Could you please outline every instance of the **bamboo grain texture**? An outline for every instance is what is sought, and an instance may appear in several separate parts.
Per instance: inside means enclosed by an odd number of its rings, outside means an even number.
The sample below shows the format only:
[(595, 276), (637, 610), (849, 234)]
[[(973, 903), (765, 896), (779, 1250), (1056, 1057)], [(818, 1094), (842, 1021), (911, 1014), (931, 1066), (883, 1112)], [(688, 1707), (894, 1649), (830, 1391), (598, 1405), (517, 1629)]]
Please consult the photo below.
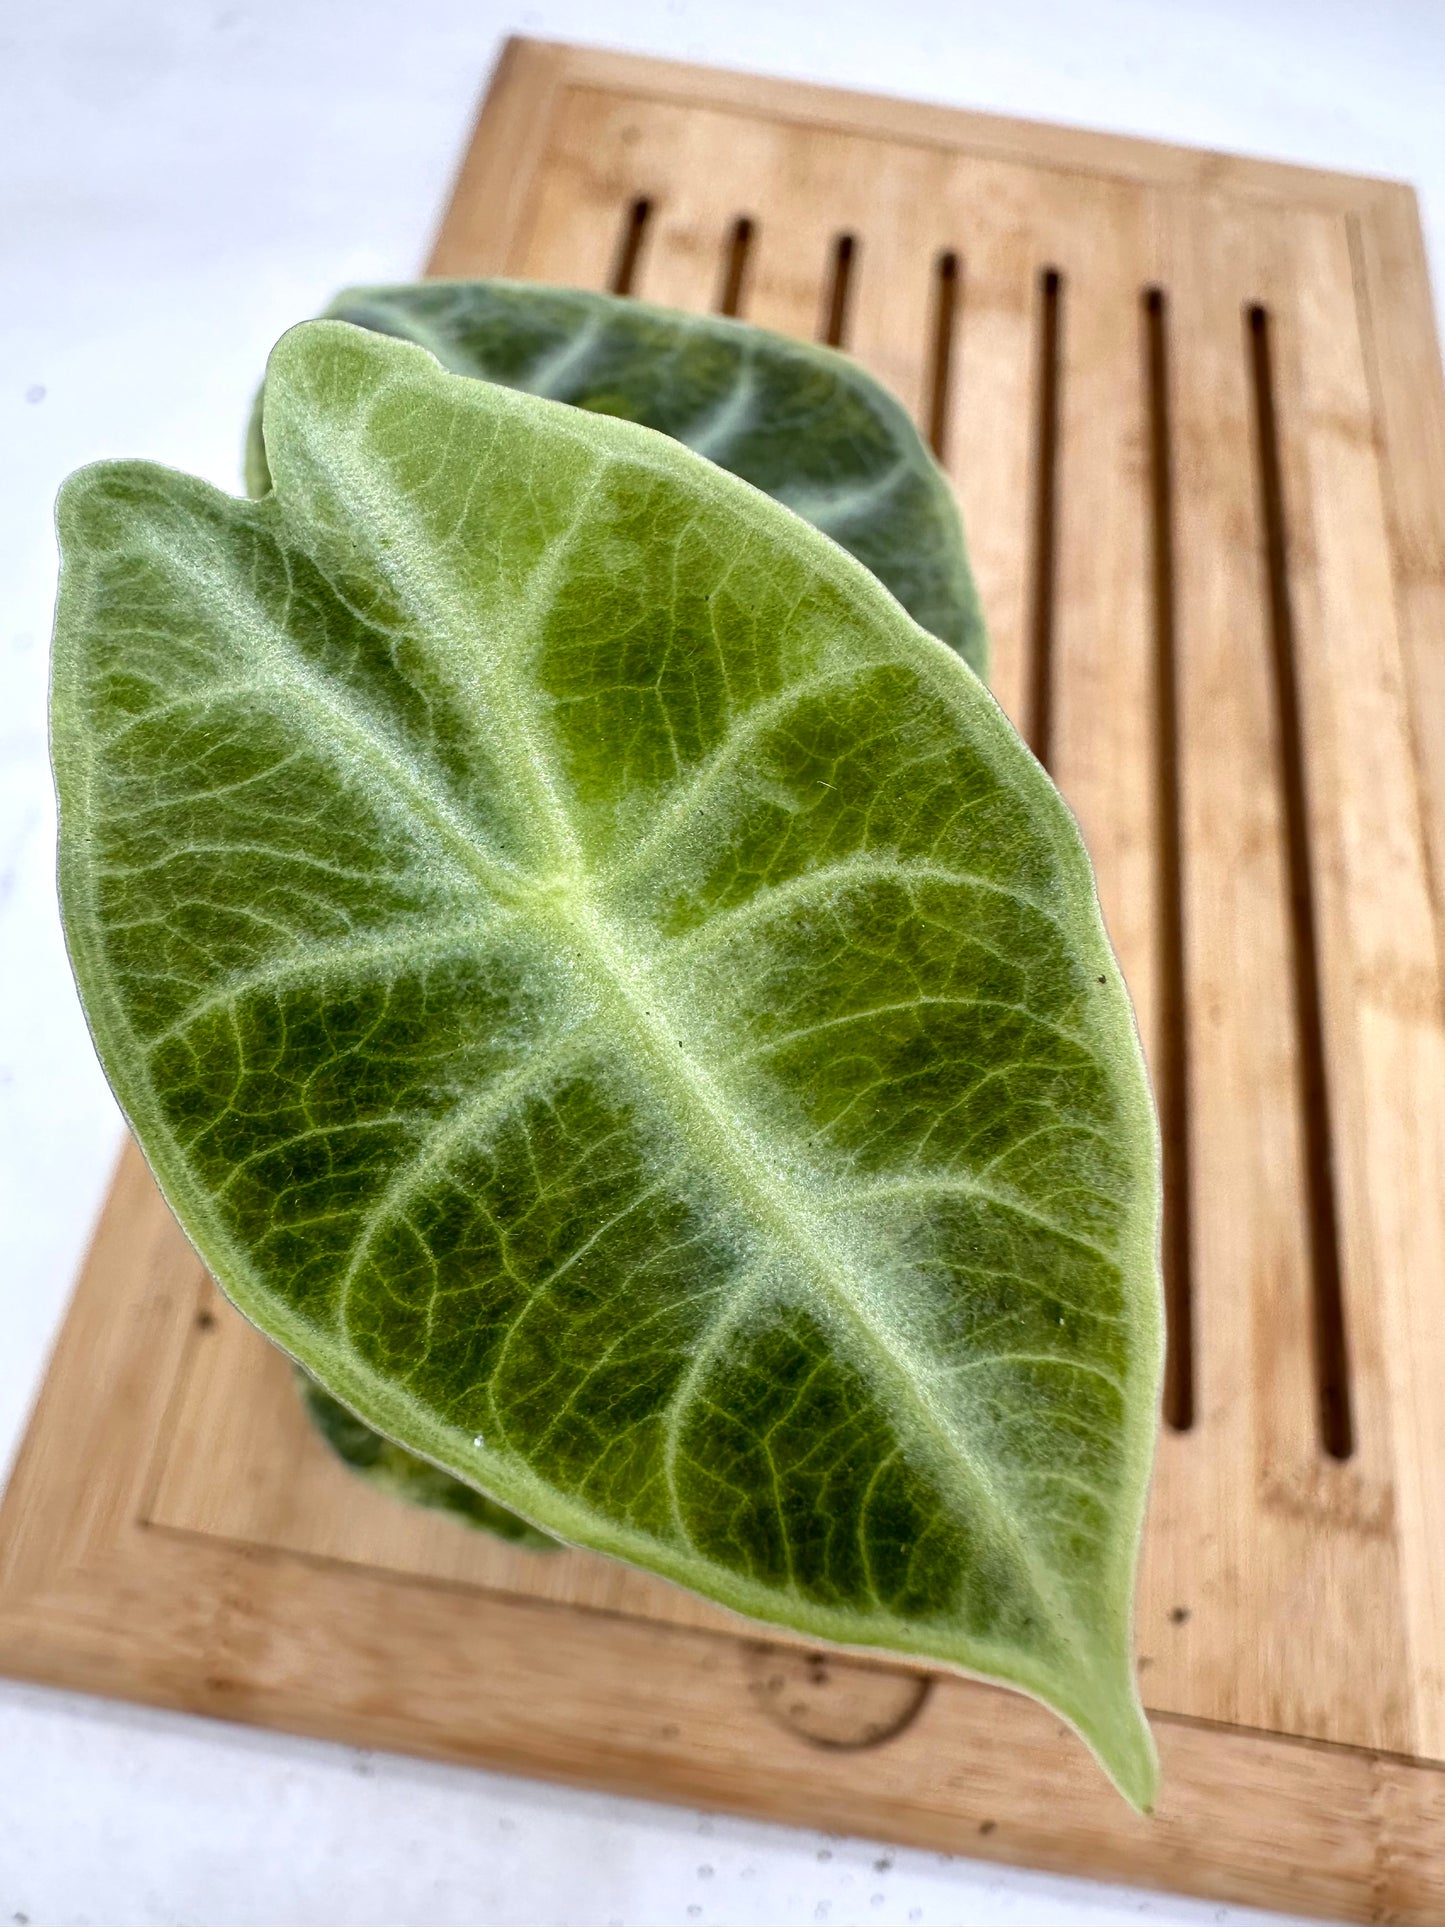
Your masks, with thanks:
[(898, 393), (957, 487), (994, 644), (993, 688), (1080, 816), (1156, 1083), (1165, 1151), (1171, 1362), (1136, 1624), (1143, 1692), (1160, 1736), (1165, 1794), (1153, 1821), (1129, 1816), (1055, 1717), (977, 1682), (805, 1649), (647, 1576), (585, 1553), (530, 1554), (389, 1501), (347, 1476), (308, 1430), (282, 1361), (218, 1299), (132, 1150), (126, 1154), (0, 1516), (0, 1667), (19, 1675), (303, 1731), (1048, 1867), (1362, 1921), (1445, 1919), (1445, 1010), (1440, 879), (1445, 878), (1445, 397), (1413, 196), (1394, 185), (535, 42), (508, 44), (434, 248), (431, 273), (509, 274), (715, 310), (845, 347)]

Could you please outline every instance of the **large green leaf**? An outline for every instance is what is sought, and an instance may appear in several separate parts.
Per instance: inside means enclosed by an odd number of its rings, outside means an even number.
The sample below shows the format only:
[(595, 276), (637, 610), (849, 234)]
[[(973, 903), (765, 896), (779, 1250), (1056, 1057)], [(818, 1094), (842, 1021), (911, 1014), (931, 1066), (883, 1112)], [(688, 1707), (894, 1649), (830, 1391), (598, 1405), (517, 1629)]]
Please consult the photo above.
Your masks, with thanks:
[(102, 464), (65, 485), (53, 697), (63, 908), (74, 967), (105, 1067), (180, 1221), (235, 1303), (363, 1420), (560, 1538), (632, 1560), (740, 1610), (818, 1636), (947, 1662), (1029, 1689), (1077, 1724), (1131, 1800), (1148, 1802), (1156, 1769), (1130, 1663), (1131, 1590), (1154, 1427), (1160, 1349), (1155, 1135), (1137, 1038), (1075, 823), (980, 681), (836, 545), (744, 483), (654, 432), (443, 372), (418, 348), (324, 320), (291, 331), (272, 354), (264, 406), (275, 492), (246, 503), (149, 464)]
[[(849, 358), (728, 319), (687, 313), (584, 291), (497, 280), (437, 281), (346, 290), (333, 303), (327, 315), (426, 347), (447, 369), (645, 424), (682, 441), (800, 512), (864, 561), (924, 627), (951, 643), (980, 674), (986, 674), (988, 645), (952, 490), (897, 400)], [(262, 495), (270, 488), (259, 394), (247, 437), (246, 470), (249, 492)], [(392, 1444), (378, 1460), (394, 1487), (400, 1484), (404, 1455)], [(413, 1476), (418, 1495), (431, 1493), (437, 1470), (418, 1459)], [(502, 1519), (509, 1537), (518, 1523), (495, 1504), (473, 1524)]]
[[(721, 317), (696, 315), (611, 296), (516, 281), (438, 281), (346, 290), (331, 305), (329, 316), (423, 345), (449, 370), (645, 424), (681, 441), (786, 504), (857, 556), (925, 628), (957, 649), (980, 675), (987, 674), (988, 642), (952, 491), (901, 404), (855, 362), (833, 351)], [(258, 406), (247, 445), (247, 480), (251, 493), (263, 494), (270, 483)]]
[[(858, 365), (841, 355), (727, 319), (686, 313), (578, 290), (495, 280), (437, 281), (346, 290), (331, 305), (329, 316), (425, 346), (447, 369), (646, 424), (688, 444), (800, 512), (864, 561), (924, 627), (952, 644), (980, 674), (987, 674), (988, 643), (952, 491), (902, 406)], [(247, 437), (246, 470), (249, 492), (262, 496), (270, 487), (259, 394)], [(393, 1444), (379, 1460), (394, 1485), (400, 1483), (403, 1455)], [(436, 1468), (415, 1462), (417, 1493), (430, 1493)], [(510, 1516), (494, 1505), (479, 1524)]]

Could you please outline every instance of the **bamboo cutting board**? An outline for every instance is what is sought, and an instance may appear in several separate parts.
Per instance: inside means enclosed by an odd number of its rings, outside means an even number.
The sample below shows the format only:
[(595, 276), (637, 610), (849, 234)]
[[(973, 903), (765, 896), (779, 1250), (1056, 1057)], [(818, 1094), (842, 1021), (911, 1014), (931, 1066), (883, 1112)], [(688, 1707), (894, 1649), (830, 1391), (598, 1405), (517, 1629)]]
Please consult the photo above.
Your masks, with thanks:
[(1437, 878), (1445, 876), (1445, 402), (1414, 196), (1391, 185), (545, 44), (507, 47), (429, 266), (438, 275), (506, 273), (725, 311), (846, 346), (913, 408), (958, 487), (995, 645), (995, 688), (1080, 815), (1152, 1063), (1164, 1132), (1170, 1369), (1138, 1614), (1138, 1658), (1164, 1761), (1157, 1817), (1131, 1816), (1059, 1721), (1028, 1701), (959, 1678), (806, 1650), (599, 1557), (525, 1553), (392, 1503), (350, 1479), (306, 1428), (284, 1363), (217, 1298), (132, 1149), (122, 1164), (0, 1517), (0, 1667), (17, 1675), (323, 1735), (1048, 1867), (1363, 1921), (1445, 1920), (1445, 1013)]

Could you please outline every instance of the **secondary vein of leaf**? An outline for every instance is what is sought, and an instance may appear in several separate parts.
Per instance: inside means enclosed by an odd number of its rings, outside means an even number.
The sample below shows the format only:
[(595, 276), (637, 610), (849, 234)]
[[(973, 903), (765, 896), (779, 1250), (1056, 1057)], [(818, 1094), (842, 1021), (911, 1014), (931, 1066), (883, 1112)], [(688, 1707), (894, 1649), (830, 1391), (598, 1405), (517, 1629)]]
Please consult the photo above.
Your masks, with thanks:
[(674, 940), (669, 949), (667, 961), (669, 968), (686, 957), (689, 961), (773, 915), (805, 904), (821, 891), (826, 899), (836, 892), (877, 882), (892, 882), (911, 893), (921, 886), (937, 885), (999, 896), (1031, 908), (1055, 925), (1058, 918), (1025, 893), (984, 876), (921, 859), (863, 852), (803, 871), (781, 883), (759, 886), (741, 901), (713, 913)]
[(455, 1149), (484, 1132), (487, 1123), (505, 1116), (516, 1098), (545, 1084), (547, 1077), (575, 1057), (587, 1034), (584, 1026), (559, 1036), (549, 1049), (532, 1053), (500, 1078), (486, 1082), (470, 1100), (460, 1105), (429, 1132), (412, 1155), (396, 1168), (386, 1186), (364, 1216), (337, 1289), (336, 1316), (338, 1324), (345, 1328), (351, 1292), (378, 1231), (402, 1217), (429, 1177), (444, 1169)]
[(407, 931), (401, 935), (361, 936), (330, 943), (310, 939), (266, 963), (233, 972), (187, 1005), (180, 1015), (161, 1030), (143, 1038), (144, 1049), (150, 1054), (186, 1033), (207, 1016), (234, 1008), (256, 994), (279, 995), (333, 978), (342, 982), (389, 980), (390, 976), (435, 960), (468, 954), (480, 936), (493, 934), (497, 922), (474, 917)]
[[(167, 552), (167, 564), (188, 584), (198, 604), (224, 627), (251, 639), (256, 646), (255, 657), (269, 672), (269, 681), (325, 725), (311, 737), (316, 747), (346, 747), (384, 779), (381, 794), (391, 785), (480, 882), (507, 901), (514, 901), (524, 880), (502, 860), (482, 846), (475, 827), (458, 815), (451, 803), (400, 748), (386, 739), (370, 716), (353, 704), (333, 680), (320, 674), (306, 661), (286, 627), (272, 618), (257, 599), (236, 597), (229, 583), (218, 579), (178, 548)], [(233, 699), (255, 701), (256, 681), (212, 684), (194, 692), (196, 706), (207, 707)]]
[(901, 455), (889, 467), (865, 482), (826, 490), (779, 490), (776, 498), (805, 520), (827, 532), (875, 509), (906, 476), (917, 471), (906, 455)]
[(650, 825), (613, 865), (606, 879), (612, 888), (645, 870), (673, 835), (699, 811), (713, 788), (735, 768), (741, 752), (755, 745), (765, 732), (814, 694), (855, 682), (873, 670), (890, 667), (884, 662), (859, 661), (823, 668), (756, 702), (734, 722), (720, 743), (673, 791), (664, 804), (658, 808)]

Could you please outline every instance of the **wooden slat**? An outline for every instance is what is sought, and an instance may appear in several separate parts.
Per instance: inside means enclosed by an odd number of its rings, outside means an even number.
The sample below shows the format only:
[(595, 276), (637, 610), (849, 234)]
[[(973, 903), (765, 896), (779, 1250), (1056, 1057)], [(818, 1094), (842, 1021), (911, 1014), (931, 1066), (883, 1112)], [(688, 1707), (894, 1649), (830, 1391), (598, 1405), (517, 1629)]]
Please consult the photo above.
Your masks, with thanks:
[(1413, 1746), (1436, 1757), (1445, 1751), (1445, 1405), (1435, 1393), (1445, 1372), (1445, 1054), (1445, 1004), (1396, 607), (1371, 393), (1358, 331), (1348, 235), (1343, 223), (1315, 217), (1292, 224), (1294, 331), (1282, 327), (1281, 400), (1295, 480), (1295, 576), (1301, 587), (1299, 653), (1310, 814), (1321, 892), (1325, 1012), (1339, 1123), (1336, 1169), (1362, 1262), (1349, 1294), (1354, 1374), (1364, 1393), (1362, 1458), (1392, 1448), (1395, 1535), (1408, 1637)]
[[(648, 108), (639, 116), (634, 107), (630, 119), (646, 159), (647, 178), (659, 180), (655, 227), (635, 292), (648, 300), (701, 313), (719, 309), (727, 273), (730, 235), (738, 218), (754, 214), (786, 132), (767, 123), (750, 123), (738, 128), (728, 117)], [(600, 120), (617, 116), (618, 101), (605, 94), (583, 95)], [(742, 294), (746, 303), (749, 276), (745, 275)], [(636, 167), (629, 153), (623, 164)]]
[(1445, 946), (1445, 730), (1437, 720), (1445, 716), (1445, 411), (1445, 391), (1428, 270), (1415, 195), (1406, 188), (1379, 194), (1365, 219), (1359, 212), (1348, 217), (1355, 298), (1376, 430), (1384, 457), (1380, 479), (1392, 549), (1397, 619), (1410, 699), (1413, 747), (1419, 775), (1439, 940)]
[[(1188, 972), (1197, 1383), (1195, 1432), (1166, 1442), (1168, 1478), (1160, 1480), (1144, 1598), (1155, 1600), (1155, 1637), (1183, 1656), (1194, 1707), (1207, 1698), (1215, 1718), (1390, 1747), (1409, 1747), (1399, 1600), (1387, 1530), (1390, 1501), (1385, 1468), (1371, 1457), (1336, 1466), (1321, 1451), (1313, 1332), (1313, 1286), (1289, 851), (1281, 779), (1280, 708), (1274, 679), (1245, 306), (1270, 290), (1271, 265), (1286, 238), (1255, 212), (1224, 201), (1171, 224), (1161, 265), (1170, 296), (1176, 461), (1185, 933)], [(1355, 1611), (1320, 1611), (1320, 1602), (1350, 1598)]]
[(920, 428), (926, 427), (932, 287), (929, 268), (947, 236), (947, 198), (956, 163), (952, 157), (927, 150), (904, 151), (888, 164), (865, 143), (856, 143), (852, 163), (855, 196), (842, 204), (849, 212), (848, 226), (859, 235), (860, 269), (853, 307), (849, 352), (898, 397)]
[[(1059, 274), (1057, 516), (1052, 635), (1050, 769), (1078, 817), (1093, 858), (1104, 915), (1135, 1004), (1142, 1042), (1152, 1067), (1161, 1062), (1160, 829), (1156, 731), (1158, 662), (1150, 564), (1152, 496), (1148, 458), (1142, 295), (1151, 277), (1148, 197), (1133, 187), (1094, 182), (1085, 196), (1044, 208), (1028, 254), (1036, 285), (1046, 264)], [(1196, 1612), (1210, 1612), (1178, 1569), (1175, 1533), (1160, 1547), (1159, 1521), (1188, 1515), (1197, 1484), (1199, 1444), (1164, 1433), (1156, 1462), (1152, 1531), (1136, 1609), (1142, 1689), (1149, 1704), (1218, 1718), (1221, 1708), (1214, 1681), (1194, 1662), (1196, 1631), (1172, 1617), (1183, 1600)]]
[[(814, 130), (885, 139), (894, 145), (927, 146), (1069, 174), (1089, 173), (1133, 184), (1171, 188), (1181, 195), (1218, 191), (1254, 201), (1343, 209), (1356, 208), (1369, 190), (1387, 185), (1359, 177), (1216, 151), (980, 113), (660, 59), (641, 58), (594, 48), (562, 47), (572, 83), (612, 91), (632, 99), (710, 109), (725, 107), (761, 118), (787, 121)], [(553, 43), (527, 42), (528, 51), (555, 53)]]
[[(301, 1421), (285, 1366), (216, 1299), (133, 1153), (123, 1166), (0, 1516), (0, 1666), (21, 1674), (287, 1727), (1230, 1898), (1381, 1921), (1445, 1918), (1445, 1324), (1445, 1009), (1439, 913), (1445, 849), (1445, 401), (1413, 198), (1386, 185), (573, 49), (516, 42), (504, 56), (431, 265), (607, 287), (634, 201), (651, 202), (632, 291), (700, 311), (717, 304), (736, 217), (756, 222), (741, 306), (762, 324), (817, 339), (837, 234), (856, 237), (847, 345), (929, 423), (938, 254), (962, 263), (945, 439), (995, 640), (995, 693), (1030, 728), (1037, 668), (1041, 271), (1061, 274), (1050, 762), (1084, 829), (1152, 1062), (1187, 1077), (1197, 1399), (1194, 1429), (1162, 1436), (1137, 1612), (1140, 1664), (1165, 1763), (1165, 1799), (1152, 1825), (1128, 1817), (1049, 1714), (975, 1684), (836, 1654), (794, 1694), (797, 1652), (664, 1583), (584, 1554), (528, 1555), (386, 1500), (345, 1476)], [(1147, 285), (1164, 288), (1180, 745), (1164, 763), (1154, 518), (1158, 445), (1139, 301)], [(1315, 1314), (1321, 1196), (1336, 1227), (1354, 1439), (1345, 1461), (1322, 1443)], [(1171, 767), (1180, 793), (1183, 982), (1167, 976), (1174, 885), (1165, 859)], [(1265, 486), (1251, 303), (1263, 303), (1279, 485)]]
[(1150, 498), (1147, 463), (1140, 299), (1148, 274), (1145, 197), (1135, 190), (1102, 183), (1065, 209), (1046, 209), (1034, 240), (1035, 281), (1044, 262), (1060, 273), (1059, 406), (1050, 768), (1080, 822), (1093, 859), (1106, 921), (1130, 989), (1146, 1050), (1155, 1050), (1157, 1014), (1157, 777), (1154, 746), (1155, 654), (1148, 559)]
[[(833, 249), (838, 234), (853, 231), (868, 206), (864, 172), (871, 147), (829, 133), (818, 143), (804, 131), (784, 123), (774, 133), (785, 145), (780, 157), (789, 191), (787, 217), (778, 219), (776, 178), (766, 184), (749, 178), (750, 198), (756, 202), (762, 187), (767, 217), (758, 224), (744, 317), (758, 325), (810, 340), (821, 340), (825, 325), (825, 290), (829, 285)], [(856, 344), (859, 289), (880, 272), (870, 239), (853, 266), (849, 348)]]
[(1011, 214), (999, 219), (1028, 188), (1024, 169), (976, 162), (955, 168), (949, 190), (945, 244), (959, 253), (961, 288), (956, 360), (946, 431), (946, 468), (958, 490), (973, 569), (988, 621), (991, 643), (990, 688), (1017, 727), (1024, 726), (1032, 666), (1030, 634), (1030, 556), (1038, 335), (1039, 262), (1031, 231)]

